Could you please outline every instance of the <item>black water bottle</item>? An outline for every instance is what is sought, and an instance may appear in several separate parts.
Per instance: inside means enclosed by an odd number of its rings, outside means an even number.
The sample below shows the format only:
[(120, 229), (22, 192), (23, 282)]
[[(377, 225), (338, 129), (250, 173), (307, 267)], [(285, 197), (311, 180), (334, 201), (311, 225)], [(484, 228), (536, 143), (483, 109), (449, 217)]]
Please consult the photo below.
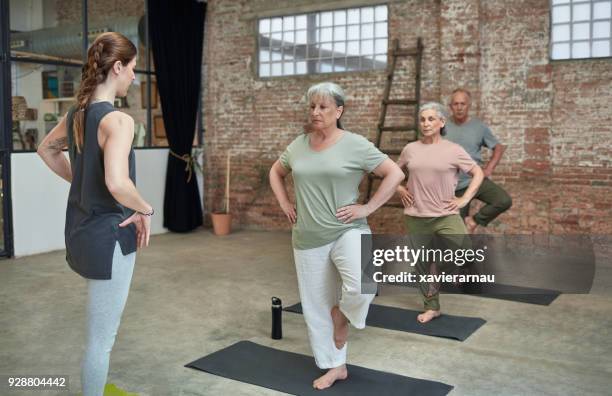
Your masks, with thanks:
[(277, 297), (272, 297), (272, 305), (271, 309), (272, 313), (272, 324), (271, 339), (282, 339), (282, 304), (281, 300)]

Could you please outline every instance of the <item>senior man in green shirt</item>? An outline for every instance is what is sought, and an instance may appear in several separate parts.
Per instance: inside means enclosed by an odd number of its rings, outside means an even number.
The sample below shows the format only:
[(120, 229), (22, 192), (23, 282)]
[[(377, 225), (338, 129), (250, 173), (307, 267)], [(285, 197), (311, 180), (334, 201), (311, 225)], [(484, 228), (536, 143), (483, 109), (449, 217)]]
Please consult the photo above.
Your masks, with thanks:
[[(500, 144), (489, 128), (480, 120), (469, 115), (471, 95), (469, 91), (460, 88), (453, 91), (451, 96), (450, 107), (452, 116), (445, 125), (447, 139), (462, 146), (477, 163), (482, 166), (481, 148), (485, 146), (493, 151), (491, 158), (483, 168), (485, 178), (474, 197), (486, 204), (473, 216), (469, 216), (470, 203), (461, 209), (460, 213), (465, 222), (468, 233), (474, 233), (478, 226), (486, 226), (493, 220), (512, 206), (512, 199), (505, 190), (490, 179), (505, 150), (504, 146)], [(471, 179), (469, 175), (462, 172), (459, 176), (459, 180), (454, 194), (458, 197), (464, 196)]]
[[(365, 218), (387, 201), (405, 176), (398, 166), (364, 137), (343, 129), (340, 120), (344, 110), (345, 96), (341, 88), (334, 83), (321, 83), (311, 87), (307, 94), (310, 110), (308, 132), (299, 135), (286, 149), (270, 170), (270, 185), (283, 211), (293, 225), (292, 242), (300, 296), (311, 346), (317, 367), (329, 370), (313, 382), (314, 389), (329, 388), (335, 381), (347, 379), (346, 357), (349, 322), (357, 329), (364, 329), (368, 308), (375, 295), (361, 293), (361, 235), (371, 233)], [(381, 184), (366, 205), (358, 204), (360, 180), (370, 171), (383, 178)], [(289, 172), (293, 177), (297, 210), (289, 199), (284, 181)]]

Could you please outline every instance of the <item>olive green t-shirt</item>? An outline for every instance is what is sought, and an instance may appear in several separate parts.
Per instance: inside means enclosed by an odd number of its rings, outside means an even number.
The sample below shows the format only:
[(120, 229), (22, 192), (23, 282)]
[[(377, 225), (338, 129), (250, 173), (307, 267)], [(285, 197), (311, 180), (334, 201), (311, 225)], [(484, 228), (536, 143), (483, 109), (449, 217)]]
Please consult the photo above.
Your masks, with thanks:
[(310, 146), (310, 136), (306, 134), (299, 135), (280, 156), (280, 163), (284, 168), (291, 171), (294, 181), (297, 212), (297, 221), (293, 228), (292, 240), (294, 249), (304, 250), (323, 246), (336, 240), (346, 231), (356, 228), (368, 229), (367, 219), (357, 219), (346, 225), (336, 218), (336, 212), (340, 207), (357, 203), (359, 196), (358, 188), (365, 172), (371, 172), (388, 157), (363, 136), (346, 131), (335, 144), (321, 151), (313, 151)]

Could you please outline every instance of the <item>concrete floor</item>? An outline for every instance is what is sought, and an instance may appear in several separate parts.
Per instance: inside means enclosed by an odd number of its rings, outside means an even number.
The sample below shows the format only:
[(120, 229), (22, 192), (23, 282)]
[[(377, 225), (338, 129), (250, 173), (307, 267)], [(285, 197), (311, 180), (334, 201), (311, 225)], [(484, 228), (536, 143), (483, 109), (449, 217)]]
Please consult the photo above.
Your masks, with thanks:
[[(270, 340), (270, 296), (280, 296), (287, 306), (299, 300), (291, 253), (289, 233), (241, 231), (226, 237), (215, 237), (208, 230), (185, 235), (171, 234), (154, 237), (149, 248), (139, 254), (130, 295), (112, 356), (109, 381), (143, 395), (274, 395), (278, 392), (226, 379), (183, 367), (187, 363), (241, 340), (248, 340), (285, 350), (311, 355), (302, 316), (284, 312), (284, 340)], [(548, 307), (467, 296), (442, 296), (443, 307), (447, 313), (482, 317), (488, 322), (467, 340), (462, 342), (374, 328), (350, 333), (349, 363), (409, 376), (440, 381), (456, 386), (450, 395), (612, 395), (612, 283), (598, 281), (596, 295), (562, 295)], [(79, 367), (84, 339), (84, 321), (85, 281), (69, 269), (64, 260), (64, 251), (0, 262), (0, 374), (30, 375), (61, 374), (70, 376), (71, 395), (79, 392)], [(376, 298), (379, 304), (419, 309), (418, 299), (413, 296), (393, 294)], [(609, 278), (612, 272), (609, 262), (597, 272)], [(0, 387), (2, 395), (25, 395), (29, 392), (12, 392)], [(34, 390), (33, 395), (54, 394)]]

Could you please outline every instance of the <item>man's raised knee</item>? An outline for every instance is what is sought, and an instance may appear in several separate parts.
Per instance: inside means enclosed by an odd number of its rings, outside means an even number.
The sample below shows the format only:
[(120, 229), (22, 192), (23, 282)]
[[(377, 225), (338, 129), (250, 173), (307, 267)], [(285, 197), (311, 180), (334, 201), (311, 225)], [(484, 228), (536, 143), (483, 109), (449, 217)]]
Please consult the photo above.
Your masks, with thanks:
[(512, 205), (512, 198), (508, 195), (506, 195), (498, 204), (500, 208), (504, 211), (509, 210)]

